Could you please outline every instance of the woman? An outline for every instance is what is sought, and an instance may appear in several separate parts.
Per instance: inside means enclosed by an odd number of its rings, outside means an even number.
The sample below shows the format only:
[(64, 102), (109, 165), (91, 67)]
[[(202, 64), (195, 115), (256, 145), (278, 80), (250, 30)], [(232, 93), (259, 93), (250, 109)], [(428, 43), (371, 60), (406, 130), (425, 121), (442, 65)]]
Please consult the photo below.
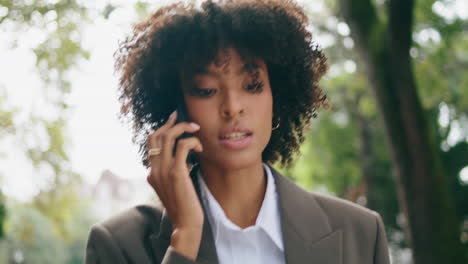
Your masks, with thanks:
[[(318, 85), (319, 80), (326, 70), (326, 58), (313, 42), (311, 35), (306, 29), (308, 21), (302, 9), (294, 2), (277, 0), (249, 1), (240, 0), (217, 3), (208, 0), (200, 6), (176, 4), (159, 9), (146, 20), (135, 26), (133, 34), (122, 43), (117, 53), (116, 67), (121, 73), (120, 89), (123, 115), (130, 118), (133, 123), (135, 139), (140, 145), (143, 162), (151, 170), (147, 179), (160, 199), (161, 203), (138, 206), (93, 226), (87, 245), (86, 263), (379, 263), (389, 263), (385, 234), (379, 214), (343, 200), (305, 191), (274, 170), (269, 164), (279, 161), (282, 166), (289, 166), (303, 139), (303, 131), (319, 107), (327, 101)], [(186, 163), (189, 152), (195, 163)]]

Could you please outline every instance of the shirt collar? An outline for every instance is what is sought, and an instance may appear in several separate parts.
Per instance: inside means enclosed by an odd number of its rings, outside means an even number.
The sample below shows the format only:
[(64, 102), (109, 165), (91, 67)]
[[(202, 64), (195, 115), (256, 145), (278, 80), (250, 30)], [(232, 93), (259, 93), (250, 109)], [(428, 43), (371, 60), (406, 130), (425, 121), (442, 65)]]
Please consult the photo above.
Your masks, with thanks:
[[(280, 221), (280, 214), (278, 204), (278, 198), (275, 181), (269, 166), (266, 163), (262, 163), (267, 176), (267, 184), (264, 199), (255, 223), (254, 227), (260, 227), (272, 240), (282, 252), (284, 249), (283, 245)], [(207, 212), (208, 219), (212, 227), (213, 231), (214, 241), (216, 242), (218, 238), (219, 230), (221, 224), (226, 227), (231, 229), (240, 231), (242, 229), (230, 221), (225, 214), (223, 209), (212, 195), (202, 177), (200, 170), (198, 170), (197, 176), (200, 187), (202, 202), (203, 202)]]

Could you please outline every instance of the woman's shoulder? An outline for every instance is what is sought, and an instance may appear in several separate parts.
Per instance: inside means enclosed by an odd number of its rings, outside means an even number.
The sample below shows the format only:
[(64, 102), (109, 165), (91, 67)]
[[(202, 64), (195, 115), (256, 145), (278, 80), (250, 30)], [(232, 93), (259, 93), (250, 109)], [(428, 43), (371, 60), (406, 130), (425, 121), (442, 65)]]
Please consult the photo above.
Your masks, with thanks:
[(100, 230), (113, 235), (113, 238), (118, 240), (123, 239), (127, 239), (131, 236), (138, 237), (143, 237), (156, 231), (156, 228), (159, 227), (159, 222), (162, 216), (163, 208), (161, 204), (156, 201), (143, 204), (137, 205), (119, 212), (112, 216), (93, 225), (92, 230)]
[(90, 231), (86, 248), (86, 263), (122, 263), (126, 260), (132, 260), (131, 263), (152, 263), (148, 249), (149, 245), (149, 240), (156, 231), (159, 225), (162, 214), (162, 207), (156, 202), (153, 202), (129, 208), (93, 225)]
[[(287, 205), (292, 206), (296, 203), (303, 204), (298, 207), (302, 210), (313, 210), (314, 215), (324, 213), (328, 221), (335, 227), (348, 226), (352, 224), (358, 224), (356, 225), (373, 223), (375, 225), (381, 220), (378, 213), (353, 202), (340, 198), (334, 196), (305, 189), (292, 180), (284, 176), (272, 168), (272, 172), (275, 177), (280, 195), (280, 199), (284, 201), (289, 201)], [(323, 212), (315, 212), (318, 210)]]
[[(375, 224), (379, 217), (380, 217), (378, 213), (365, 207), (350, 201), (334, 196), (305, 189), (290, 179), (285, 177), (273, 170), (273, 173), (277, 175), (278, 184), (281, 190), (283, 195), (296, 197), (292, 200), (301, 203), (305, 202), (309, 205), (314, 204), (314, 206), (310, 206), (311, 210), (321, 210), (326, 216), (330, 222), (337, 224), (344, 224), (352, 222), (364, 223), (372, 222)], [(307, 210), (307, 204), (301, 207), (303, 210)], [(282, 199), (290, 200), (290, 198), (283, 197)]]
[(311, 192), (311, 194), (328, 217), (329, 223), (335, 228), (343, 228), (347, 229), (350, 228), (355, 229), (360, 226), (364, 228), (372, 226), (377, 227), (381, 222), (380, 215), (376, 212), (360, 205), (344, 199), (321, 193)]

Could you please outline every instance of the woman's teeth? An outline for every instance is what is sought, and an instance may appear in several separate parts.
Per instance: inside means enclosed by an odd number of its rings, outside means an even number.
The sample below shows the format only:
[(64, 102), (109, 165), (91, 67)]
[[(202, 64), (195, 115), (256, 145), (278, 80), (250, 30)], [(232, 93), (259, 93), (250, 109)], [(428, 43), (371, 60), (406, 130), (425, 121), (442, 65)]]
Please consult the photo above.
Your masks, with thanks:
[(231, 134), (230, 134), (226, 136), (222, 137), (222, 139), (235, 139), (235, 140), (244, 138), (248, 136), (248, 134), (246, 133), (233, 133)]

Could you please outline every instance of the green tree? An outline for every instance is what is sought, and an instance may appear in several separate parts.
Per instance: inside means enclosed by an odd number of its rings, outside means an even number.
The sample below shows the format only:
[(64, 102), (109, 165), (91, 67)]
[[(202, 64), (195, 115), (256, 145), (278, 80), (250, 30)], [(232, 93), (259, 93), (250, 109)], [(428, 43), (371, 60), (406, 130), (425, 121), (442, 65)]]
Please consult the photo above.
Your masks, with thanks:
[(11, 260), (23, 260), (27, 263), (34, 259), (34, 263), (65, 263), (66, 255), (66, 249), (60, 238), (53, 229), (53, 225), (47, 216), (45, 216), (40, 212), (33, 208), (25, 205), (15, 204), (8, 208), (10, 213), (6, 224), (8, 232), (5, 240), (3, 243), (4, 250), (1, 251), (5, 255), (1, 256), (2, 263), (18, 263)]
[[(389, 0), (380, 11), (371, 0), (352, 1), (339, 0), (341, 13), (351, 29), (351, 34), (356, 43), (355, 47), (365, 68), (369, 83), (375, 94), (381, 115), (384, 121), (387, 138), (389, 143), (401, 208), (408, 220), (407, 227), (415, 263), (465, 263), (466, 254), (460, 240), (460, 232), (446, 174), (435, 133), (430, 127), (419, 96), (410, 51), (412, 43), (415, 1)], [(429, 0), (424, 4), (430, 4)]]
[[(11, 201), (11, 206), (4, 206), (10, 201), (8, 197), (0, 199), (0, 226), (5, 240), (0, 246), (0, 252), (4, 252), (5, 262), (11, 262), (17, 249), (28, 262), (41, 263), (81, 263), (87, 233), (90, 223), (86, 218), (88, 214), (83, 206), (84, 202), (78, 199), (76, 187), (81, 183), (79, 175), (72, 171), (66, 149), (68, 140), (64, 130), (70, 109), (67, 100), (71, 87), (67, 74), (80, 60), (89, 58), (89, 53), (81, 47), (81, 27), (89, 22), (87, 9), (78, 1), (73, 0), (61, 1), (46, 1), (0, 0), (0, 28), (11, 37), (9, 46), (13, 49), (20, 45), (18, 38), (33, 31), (40, 33), (40, 38), (31, 49), (35, 57), (36, 72), (42, 81), (29, 88), (41, 91), (38, 100), (44, 102), (53, 115), (46, 116), (33, 112), (29, 113), (20, 107), (16, 109), (7, 108), (8, 97), (4, 85), (0, 83), (1, 90), (0, 99), (0, 140), (11, 139), (30, 161), (36, 171), (46, 171), (49, 177), (42, 179), (45, 183), (31, 203), (23, 204)], [(20, 115), (29, 117), (21, 122), (13, 121)], [(44, 131), (44, 136), (40, 137), (38, 131)], [(6, 172), (0, 172), (0, 177), (5, 177)], [(34, 144), (29, 142), (39, 142), (42, 144)], [(3, 157), (9, 153), (0, 153)], [(86, 225), (85, 227), (76, 224)]]
[[(34, 146), (23, 145), (24, 151), (36, 167), (43, 162), (53, 167), (57, 179), (70, 174), (64, 162), (68, 160), (64, 150), (64, 137), (62, 130), (68, 107), (65, 99), (70, 90), (70, 83), (66, 78), (67, 71), (81, 58), (86, 58), (90, 55), (80, 47), (80, 27), (87, 19), (86, 9), (77, 2), (73, 0), (51, 3), (47, 1), (34, 1), (31, 5), (30, 1), (22, 1), (0, 0), (0, 7), (5, 11), (0, 18), (0, 24), (5, 32), (25, 33), (32, 28), (40, 30), (45, 37), (33, 50), (36, 57), (36, 68), (43, 82), (32, 89), (42, 89), (46, 102), (55, 109), (57, 116), (54, 120), (46, 119), (31, 112), (28, 122), (19, 127), (13, 127), (13, 121), (20, 108), (15, 111), (7, 109), (4, 103), (7, 97), (3, 90), (0, 96), (0, 139), (10, 136), (15, 137), (18, 142), (24, 142), (24, 138), (34, 134), (34, 128), (45, 128), (51, 143), (47, 151), (42, 151)], [(16, 39), (11, 38), (11, 47), (16, 47)], [(53, 92), (54, 96), (50, 96)]]
[[(9, 199), (8, 204), (9, 217), (6, 222), (6, 235), (3, 241), (0, 242), (0, 263), (16, 263), (15, 259), (20, 258), (25, 263), (42, 263), (46, 264), (79, 263), (84, 263), (83, 255), (85, 248), (88, 228), (95, 220), (90, 215), (88, 211), (89, 201), (83, 201), (81, 198), (79, 205), (73, 204), (69, 208), (65, 209), (61, 206), (61, 225), (57, 225), (56, 220), (50, 216), (50, 212), (54, 208), (49, 208), (47, 213), (42, 212), (35, 203), (20, 203)], [(63, 235), (64, 230), (59, 230), (59, 227), (65, 228), (66, 236)], [(61, 201), (68, 201), (68, 196)], [(55, 204), (51, 204), (49, 207), (58, 206)], [(59, 214), (54, 211), (53, 215), (57, 216)], [(78, 200), (79, 196), (74, 198)]]
[[(13, 119), (12, 121), (14, 111), (5, 107), (6, 96), (3, 92), (3, 89), (0, 88), (2, 93), (0, 95), (0, 138), (13, 132), (14, 132)], [(2, 194), (0, 189), (0, 240), (5, 234), (3, 222), (4, 223), (6, 216), (6, 208), (4, 204), (5, 198)], [(3, 156), (7, 154), (3, 152), (0, 152), (0, 160)], [(0, 182), (2, 175), (0, 171)]]
[[(397, 193), (393, 175), (394, 167), (391, 161), (390, 145), (384, 144), (388, 136), (382, 115), (380, 100), (375, 100), (370, 92), (376, 89), (368, 89), (373, 80), (368, 77), (375, 71), (388, 73), (387, 65), (376, 64), (369, 70), (369, 65), (363, 62), (362, 50), (373, 54), (374, 50), (367, 50), (368, 46), (378, 49), (383, 42), (386, 46), (381, 49), (387, 49), (391, 46), (387, 40), (388, 1), (370, 3), (379, 23), (364, 23), (382, 34), (374, 31), (371, 41), (363, 48), (356, 36), (356, 29), (348, 28), (349, 23), (344, 23), (342, 13), (336, 11), (340, 6), (337, 1), (329, 0), (322, 9), (317, 1), (306, 5), (311, 18), (311, 28), (313, 33), (321, 38), (330, 63), (330, 71), (322, 85), (331, 99), (331, 110), (319, 113), (319, 119), (313, 122), (310, 133), (302, 149), (302, 155), (295, 167), (286, 173), (308, 188), (315, 188), (322, 186), (339, 196), (358, 202), (378, 211), (384, 218), (390, 242), (404, 248), (407, 244), (408, 237), (402, 234), (401, 229), (406, 227), (408, 218), (402, 216), (397, 200)], [(462, 131), (468, 131), (467, 120), (467, 90), (461, 88), (467, 85), (467, 77), (463, 70), (467, 64), (467, 36), (463, 33), (466, 28), (466, 21), (455, 18), (447, 18), (437, 12), (437, 6), (450, 4), (450, 1), (418, 1), (414, 9), (415, 19), (410, 54), (414, 64), (414, 76), (418, 89), (423, 115), (427, 123), (427, 130), (432, 132), (434, 156), (443, 156), (439, 161), (443, 173), (438, 176), (448, 183), (446, 196), (456, 202), (446, 202), (456, 209), (457, 215), (453, 231), (456, 237), (459, 233), (456, 227), (463, 225), (467, 218), (468, 198), (468, 187), (461, 183), (459, 176), (460, 170), (467, 165), (467, 134)], [(357, 17), (369, 20), (368, 10), (352, 1), (353, 8), (360, 12)], [(453, 134), (458, 134), (461, 130), (463, 135), (453, 142)], [(364, 57), (374, 62), (374, 57)]]

